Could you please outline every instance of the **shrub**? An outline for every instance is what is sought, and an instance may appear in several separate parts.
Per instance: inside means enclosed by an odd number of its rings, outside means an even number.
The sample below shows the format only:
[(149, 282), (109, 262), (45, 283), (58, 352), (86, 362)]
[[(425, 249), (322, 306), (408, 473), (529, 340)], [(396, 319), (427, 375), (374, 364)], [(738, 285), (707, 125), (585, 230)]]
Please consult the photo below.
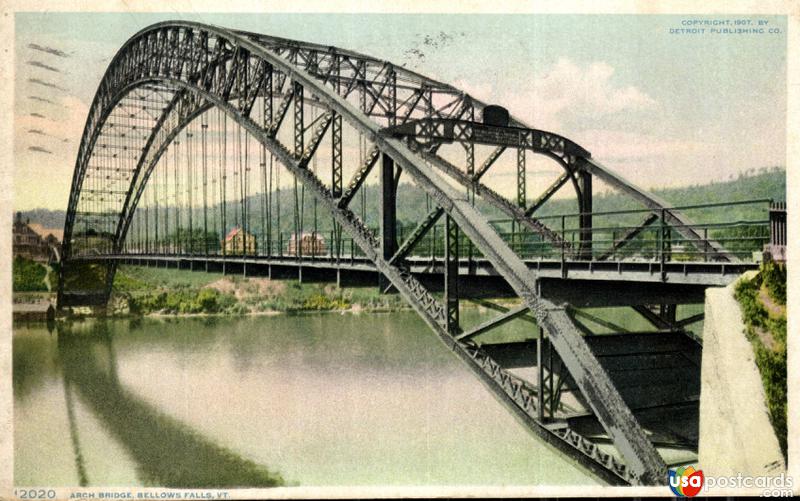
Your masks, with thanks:
[(770, 296), (777, 302), (784, 305), (786, 304), (786, 266), (773, 262), (767, 262), (762, 265), (761, 274), (765, 285)]
[(39, 263), (18, 256), (14, 258), (12, 267), (13, 279), (13, 291), (47, 291), (47, 287), (44, 281), (47, 274), (47, 269)]
[[(779, 282), (780, 276), (767, 278), (768, 274), (775, 271), (765, 272), (762, 266), (762, 272), (751, 280), (740, 280), (735, 289), (735, 296), (742, 308), (744, 318), (747, 328), (747, 337), (753, 347), (756, 362), (764, 387), (771, 423), (774, 429), (785, 458), (787, 449), (787, 363), (786, 340), (786, 317), (771, 318), (758, 298), (758, 294), (762, 281), (774, 280)], [(775, 342), (775, 348), (771, 349), (763, 344), (755, 329), (767, 330)]]
[(197, 301), (202, 311), (211, 313), (218, 311), (218, 304), (217, 300), (219, 295), (215, 289), (206, 288), (200, 290), (197, 296)]

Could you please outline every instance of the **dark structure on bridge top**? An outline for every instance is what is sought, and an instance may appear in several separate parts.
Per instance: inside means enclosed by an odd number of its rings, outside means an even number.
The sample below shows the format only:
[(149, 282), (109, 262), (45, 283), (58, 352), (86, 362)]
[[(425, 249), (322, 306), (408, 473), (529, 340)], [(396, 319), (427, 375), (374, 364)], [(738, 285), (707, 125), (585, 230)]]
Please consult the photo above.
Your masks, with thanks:
[[(664, 426), (666, 416), (696, 419), (700, 345), (682, 330), (699, 316), (677, 320), (675, 304), (698, 301), (704, 287), (725, 283), (753, 263), (740, 261), (751, 249), (727, 250), (715, 237), (716, 227), (693, 224), (684, 214), (600, 164), (584, 148), (557, 134), (532, 128), (495, 106), (490, 106), (453, 87), (387, 62), (344, 49), (187, 22), (164, 22), (137, 33), (118, 51), (102, 80), (89, 113), (76, 162), (64, 234), (58, 306), (102, 305), (108, 301), (117, 264), (128, 262), (277, 275), (289, 272), (339, 280), (365, 276), (386, 291), (400, 293), (438, 336), (531, 431), (610, 483), (663, 484), (667, 465), (662, 449), (696, 450), (696, 437)], [(601, 304), (631, 304), (659, 330), (655, 332), (589, 336), (573, 306), (591, 305), (598, 297)], [(459, 302), (490, 287), (519, 299), (519, 305), (480, 325), (465, 328), (459, 320)], [(641, 208), (618, 213), (592, 213), (592, 185), (597, 180), (629, 196)], [(561, 173), (544, 192), (530, 199), (525, 179), (533, 154), (552, 158)], [(531, 338), (513, 343), (482, 343), (481, 335), (513, 319), (531, 320)], [(576, 215), (546, 218), (536, 212), (565, 185), (575, 192)], [(516, 167), (516, 193), (510, 198), (487, 186), (493, 167), (505, 160)], [(397, 218), (406, 188), (424, 193), (428, 205), (409, 228)], [(303, 235), (326, 244), (309, 255), (286, 234)], [(233, 255), (220, 243), (232, 228), (240, 228), (243, 240)], [(294, 192), (294, 210), (281, 220), (281, 199)], [(375, 196), (379, 214), (366, 212), (366, 196)], [(613, 227), (596, 225), (600, 216), (626, 222)], [(371, 175), (379, 188), (369, 195), (366, 184)]]

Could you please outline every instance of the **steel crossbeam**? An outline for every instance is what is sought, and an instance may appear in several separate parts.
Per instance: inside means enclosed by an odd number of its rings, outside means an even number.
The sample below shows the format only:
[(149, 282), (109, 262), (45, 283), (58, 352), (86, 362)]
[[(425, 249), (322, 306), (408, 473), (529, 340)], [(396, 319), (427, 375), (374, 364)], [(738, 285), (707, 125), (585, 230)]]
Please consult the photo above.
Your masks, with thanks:
[[(570, 179), (579, 197), (581, 257), (592, 257), (591, 197), (593, 176), (632, 195), (690, 241), (710, 247), (720, 260), (730, 257), (720, 245), (701, 237), (686, 218), (591, 159), (587, 151), (560, 135), (528, 128), (514, 118), (507, 128), (473, 122), (484, 104), (448, 85), (382, 61), (347, 50), (185, 22), (168, 22), (149, 27), (127, 41), (106, 73), (90, 109), (76, 161), (65, 226), (64, 259), (59, 287), (59, 304), (74, 304), (82, 296), (97, 298), (78, 289), (65, 290), (64, 272), (81, 261), (71, 251), (72, 238), (97, 239), (99, 256), (119, 252), (129, 232), (131, 221), (156, 163), (192, 119), (216, 106), (272, 154), (305, 188), (383, 276), (412, 306), (434, 332), (532, 431), (609, 482), (651, 484), (663, 482), (665, 465), (564, 307), (540, 295), (540, 277), (498, 235), (481, 212), (439, 173), (443, 172), (548, 241), (567, 249), (565, 240), (530, 215)], [(553, 419), (555, 396), (560, 394), (563, 377), (555, 388), (552, 368), (533, 385), (509, 372), (470, 339), (529, 311), (543, 329), (537, 352), (541, 371), (542, 345), (552, 348), (580, 394), (625, 463), (606, 452), (564, 423)], [(459, 236), (465, 236), (522, 301), (519, 307), (463, 334), (459, 325)], [(105, 170), (111, 161), (93, 153), (102, 134), (116, 150), (126, 151), (118, 136), (103, 128), (112, 120), (122, 129), (135, 119), (147, 122), (141, 158), (123, 159), (132, 175), (125, 200), (96, 206), (104, 186), (87, 174), (91, 160)], [(440, 302), (409, 270), (405, 257), (441, 216), (445, 216), (444, 299)], [(434, 201), (436, 207), (398, 248), (396, 240), (396, 188), (402, 171)], [(547, 155), (561, 163), (567, 171), (526, 210), (525, 168), (527, 151)], [(381, 235), (377, 235), (347, 206), (381, 157)], [(518, 196), (515, 204), (481, 184), (480, 180), (508, 147), (517, 149)], [(345, 189), (342, 185), (343, 129), (344, 121), (373, 145)], [(131, 91), (159, 92), (165, 105), (151, 121), (137, 115), (114, 116), (116, 108), (129, 106)], [(326, 186), (308, 167), (328, 129), (332, 129), (331, 186)], [(465, 147), (465, 171), (435, 154), (440, 144), (449, 139)], [(288, 146), (277, 135), (291, 105), (293, 109), (293, 135)], [(311, 105), (323, 107), (324, 114), (304, 132), (304, 109)], [(496, 146), (482, 165), (475, 167), (475, 144)], [(264, 100), (261, 125), (250, 115), (259, 97)], [(116, 265), (106, 266), (106, 300)], [(110, 224), (87, 225), (102, 210)], [(108, 186), (108, 195), (119, 195), (119, 186)], [(284, 97), (275, 110), (272, 106), (277, 95)], [(76, 217), (88, 223), (77, 229)], [(358, 97), (359, 108), (350, 102)]]

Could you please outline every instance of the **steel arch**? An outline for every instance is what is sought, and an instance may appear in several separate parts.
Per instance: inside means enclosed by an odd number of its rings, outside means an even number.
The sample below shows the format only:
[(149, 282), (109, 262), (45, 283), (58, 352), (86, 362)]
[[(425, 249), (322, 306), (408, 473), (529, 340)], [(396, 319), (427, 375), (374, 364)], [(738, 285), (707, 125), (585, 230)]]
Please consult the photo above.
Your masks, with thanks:
[[(609, 481), (650, 484), (662, 482), (666, 466), (564, 309), (566, 305), (557, 305), (537, 294), (537, 277), (496, 233), (478, 210), (423, 161), (436, 151), (419, 152), (408, 142), (385, 135), (373, 112), (376, 106), (385, 110), (378, 117), (390, 125), (397, 122), (396, 90), (402, 86), (425, 102), (425, 93), (434, 90), (457, 96), (452, 112), (455, 119), (474, 111), (474, 100), (449, 86), (371, 58), (346, 51), (187, 22), (165, 22), (150, 27), (133, 36), (115, 56), (100, 85), (87, 120), (73, 178), (64, 235), (64, 264), (59, 289), (59, 304), (64, 299), (64, 271), (69, 265), (74, 225), (88, 163), (107, 118), (131, 90), (153, 84), (164, 85), (173, 92), (171, 104), (158, 119), (144, 147), (117, 218), (113, 246), (118, 251), (143, 190), (156, 163), (175, 135), (205, 109), (216, 106), (247, 130), (308, 188), (440, 338), (534, 431), (556, 447), (569, 452), (585, 466)], [(457, 340), (448, 329), (446, 309), (405, 268), (382, 254), (379, 239), (316, 176), (304, 167), (302, 148), (293, 153), (266, 129), (250, 119), (247, 104), (261, 93), (265, 72), (282, 74), (290, 83), (315, 96), (329, 112), (341, 117), (372, 141), (380, 153), (395, 162), (421, 186), (496, 268), (543, 327), (593, 411), (624, 458), (624, 465), (567, 427), (547, 428), (537, 422), (533, 390), (503, 371), (474, 343)], [(377, 92), (371, 106), (357, 108), (345, 98), (356, 85), (367, 85), (368, 64), (379, 65), (392, 80), (381, 89), (397, 85), (388, 98)], [(655, 210), (665, 210), (662, 202), (626, 183), (596, 163), (582, 157), (570, 161), (588, 165), (589, 172), (626, 187)], [(303, 64), (297, 63), (303, 48), (330, 56), (326, 74), (308, 55)], [(354, 58), (347, 61), (354, 73), (348, 81), (330, 76), (343, 61), (340, 56)], [(115, 270), (111, 265), (106, 273), (106, 299)], [(422, 110), (410, 105), (402, 121)], [(686, 220), (671, 214), (679, 230)]]

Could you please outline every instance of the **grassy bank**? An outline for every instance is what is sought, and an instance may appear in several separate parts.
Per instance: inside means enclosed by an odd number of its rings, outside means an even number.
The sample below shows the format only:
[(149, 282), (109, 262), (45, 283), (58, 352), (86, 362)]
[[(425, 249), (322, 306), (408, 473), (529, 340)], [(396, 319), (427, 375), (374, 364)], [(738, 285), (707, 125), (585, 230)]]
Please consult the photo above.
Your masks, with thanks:
[(277, 312), (365, 310), (363, 311), (393, 311), (409, 308), (399, 295), (380, 295), (376, 287), (338, 288), (330, 284), (302, 284), (294, 280), (271, 280), (261, 277), (225, 276), (219, 273), (192, 273), (187, 271), (130, 266), (121, 266), (115, 277), (112, 302), (116, 313), (140, 315), (149, 314), (251, 314)]
[(766, 262), (757, 275), (751, 280), (742, 280), (736, 285), (735, 295), (741, 306), (746, 326), (747, 337), (753, 347), (756, 361), (764, 386), (771, 422), (775, 430), (784, 458), (787, 452), (787, 364), (786, 343), (787, 339), (786, 308), (786, 266)]
[(12, 268), (12, 290), (15, 292), (44, 292), (54, 290), (58, 279), (57, 269), (35, 261), (18, 256), (13, 259)]

